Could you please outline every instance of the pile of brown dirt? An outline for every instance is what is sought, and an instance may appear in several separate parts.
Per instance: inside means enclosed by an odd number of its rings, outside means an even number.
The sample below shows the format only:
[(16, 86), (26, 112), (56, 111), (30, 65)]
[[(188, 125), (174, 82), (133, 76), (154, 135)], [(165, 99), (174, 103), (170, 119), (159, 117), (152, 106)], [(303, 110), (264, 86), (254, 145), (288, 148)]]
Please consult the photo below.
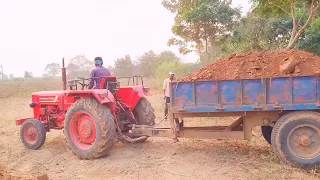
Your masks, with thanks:
[(195, 72), (190, 75), (186, 77), (181, 79), (182, 82), (191, 81), (225, 80), (246, 79), (268, 78), (275, 77), (301, 76), (318, 75), (320, 74), (320, 56), (304, 51), (291, 50), (289, 51), (258, 52), (252, 52), (245, 54), (233, 54), (222, 59), (217, 62), (206, 67), (201, 69), (199, 72)]

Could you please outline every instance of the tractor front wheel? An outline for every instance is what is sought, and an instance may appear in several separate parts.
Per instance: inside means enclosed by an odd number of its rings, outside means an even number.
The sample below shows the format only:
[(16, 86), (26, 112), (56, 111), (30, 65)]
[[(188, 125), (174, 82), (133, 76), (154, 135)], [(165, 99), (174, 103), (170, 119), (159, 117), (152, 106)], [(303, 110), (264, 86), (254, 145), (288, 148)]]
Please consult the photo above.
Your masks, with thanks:
[(86, 99), (81, 99), (72, 105), (66, 114), (65, 123), (65, 131), (66, 139), (72, 152), (76, 155), (81, 159), (95, 159), (103, 156), (107, 154), (112, 148), (116, 141), (116, 130), (113, 117), (108, 107), (99, 103), (99, 102), (92, 98), (84, 98)]
[(140, 99), (140, 100), (136, 106), (133, 112), (135, 117), (140, 125), (145, 125), (154, 126), (155, 124), (155, 117), (154, 110), (151, 105), (151, 103), (144, 97)]
[(29, 149), (35, 150), (39, 148), (44, 144), (46, 137), (46, 130), (44, 126), (39, 120), (33, 119), (29, 119), (23, 123), (20, 129), (20, 136), (21, 140), (25, 147), (26, 147)]

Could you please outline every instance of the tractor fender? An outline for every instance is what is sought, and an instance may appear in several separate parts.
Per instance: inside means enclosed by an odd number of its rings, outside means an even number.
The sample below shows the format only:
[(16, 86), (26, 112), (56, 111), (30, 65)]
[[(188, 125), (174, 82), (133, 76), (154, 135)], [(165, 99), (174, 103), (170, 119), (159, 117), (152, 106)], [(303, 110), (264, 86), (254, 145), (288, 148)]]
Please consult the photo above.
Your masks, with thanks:
[(93, 89), (91, 90), (68, 92), (66, 96), (69, 96), (81, 98), (88, 98), (93, 96), (100, 104), (115, 104), (115, 98), (111, 92), (109, 90), (105, 89)]
[(146, 96), (149, 95), (145, 88), (143, 86), (139, 85), (137, 86), (125, 87), (121, 88), (117, 94), (117, 98), (120, 98), (122, 101), (123, 102), (130, 106), (131, 110), (133, 110), (136, 106), (138, 102), (139, 102), (141, 98)]
[(24, 118), (16, 120), (16, 126), (20, 126), (21, 125), (26, 121), (30, 119), (34, 119), (31, 117), (29, 118)]

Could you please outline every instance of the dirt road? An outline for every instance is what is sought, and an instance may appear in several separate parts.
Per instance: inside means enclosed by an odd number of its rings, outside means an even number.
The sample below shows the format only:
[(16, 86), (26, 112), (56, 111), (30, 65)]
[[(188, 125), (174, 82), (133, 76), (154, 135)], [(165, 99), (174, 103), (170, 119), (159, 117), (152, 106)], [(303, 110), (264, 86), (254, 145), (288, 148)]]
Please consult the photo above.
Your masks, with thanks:
[[(254, 179), (318, 179), (319, 175), (317, 171), (308, 171), (292, 168), (286, 165), (281, 164), (277, 158), (272, 154), (270, 146), (263, 140), (258, 131), (254, 131), (254, 138), (252, 142), (240, 141), (196, 140), (194, 139), (185, 140), (181, 139), (179, 143), (173, 143), (171, 139), (163, 138), (151, 138), (146, 142), (142, 144), (128, 144), (118, 143), (108, 156), (103, 158), (92, 161), (80, 160), (72, 154), (68, 148), (63, 136), (62, 131), (53, 131), (47, 134), (47, 138), (46, 142), (42, 148), (36, 151), (28, 150), (23, 146), (19, 139), (19, 127), (16, 127), (14, 120), (18, 118), (32, 116), (32, 112), (28, 105), (30, 99), (0, 99), (0, 135), (0, 170), (0, 179), (11, 176), (11, 179), (17, 179), (22, 177), (22, 179), (42, 177), (38, 179), (45, 179), (48, 177), (55, 180), (92, 179), (130, 179), (134, 180), (145, 179), (159, 180), (168, 179), (210, 179), (229, 180), (241, 179), (245, 180)], [(159, 96), (154, 96), (150, 100), (157, 112), (157, 122), (163, 114)], [(217, 120), (203, 120), (199, 123), (213, 123)]]

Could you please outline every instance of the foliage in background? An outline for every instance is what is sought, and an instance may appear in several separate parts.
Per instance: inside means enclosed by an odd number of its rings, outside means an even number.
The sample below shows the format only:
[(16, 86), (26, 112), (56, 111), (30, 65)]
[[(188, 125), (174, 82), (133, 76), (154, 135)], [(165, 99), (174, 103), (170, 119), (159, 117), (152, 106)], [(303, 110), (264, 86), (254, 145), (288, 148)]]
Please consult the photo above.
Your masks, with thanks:
[[(148, 86), (151, 86), (154, 90), (162, 87), (163, 80), (169, 77), (169, 72), (171, 71), (175, 72), (178, 78), (185, 76), (191, 73), (191, 72), (198, 71), (200, 67), (198, 63), (185, 63), (171, 51), (165, 51), (157, 54), (152, 51), (147, 51), (141, 56), (136, 59), (137, 60), (132, 60), (130, 56), (127, 55), (123, 58), (118, 58), (115, 62), (114, 67), (111, 67), (112, 73), (118, 77), (128, 76), (141, 75), (145, 76), (145, 81), (148, 82)], [(127, 81), (122, 81), (121, 84), (127, 84)]]
[(282, 17), (271, 17), (261, 16), (256, 13), (253, 12), (249, 13), (241, 19), (241, 23), (234, 29), (232, 35), (228, 36), (221, 40), (218, 44), (222, 49), (225, 56), (231, 53), (243, 53), (251, 51), (262, 51), (278, 49), (286, 46), (287, 43), (290, 37), (289, 36), (290, 22), (288, 18)]
[(301, 49), (320, 55), (320, 18), (318, 18), (313, 21), (308, 29), (307, 28), (305, 32), (303, 35), (298, 44), (298, 48)]
[(118, 58), (115, 60), (114, 67), (112, 67), (112, 74), (114, 74), (118, 76), (131, 76), (134, 72), (134, 65), (132, 60), (130, 56), (131, 55), (125, 55), (124, 57)]
[(61, 68), (60, 64), (56, 63), (49, 63), (51, 64), (47, 64), (44, 70), (44, 72), (43, 76), (45, 77), (52, 76), (56, 76), (61, 74)]
[(315, 18), (319, 13), (320, 7), (320, 0), (250, 0), (254, 3), (255, 7), (254, 11), (260, 12), (263, 15), (269, 16), (284, 17), (290, 17), (292, 22), (292, 27), (290, 31), (290, 39), (287, 45), (286, 50), (294, 48), (298, 41), (300, 39), (304, 32), (309, 26)]
[(135, 72), (137, 72), (139, 74), (149, 77), (155, 78), (155, 74), (154, 73), (157, 68), (159, 61), (157, 56), (159, 56), (151, 50), (147, 52), (146, 52), (136, 60), (135, 65)]
[(203, 66), (207, 65), (217, 58), (217, 53), (216, 42), (225, 36), (229, 34), (236, 25), (240, 17), (240, 9), (231, 7), (231, 0), (196, 0), (198, 1), (190, 0), (163, 0), (163, 6), (175, 15), (175, 22), (172, 28), (172, 33), (176, 36), (168, 41), (168, 46), (175, 45), (180, 47), (180, 53), (187, 54), (193, 51), (197, 52), (201, 56), (200, 60)]
[(82, 55), (78, 55), (72, 58), (71, 58), (67, 66), (67, 78), (70, 79), (74, 79), (77, 77), (89, 77), (92, 69), (94, 68), (93, 61), (90, 61), (86, 56)]
[(32, 78), (33, 76), (32, 72), (25, 71), (24, 74), (24, 78), (29, 79), (27, 78)]

